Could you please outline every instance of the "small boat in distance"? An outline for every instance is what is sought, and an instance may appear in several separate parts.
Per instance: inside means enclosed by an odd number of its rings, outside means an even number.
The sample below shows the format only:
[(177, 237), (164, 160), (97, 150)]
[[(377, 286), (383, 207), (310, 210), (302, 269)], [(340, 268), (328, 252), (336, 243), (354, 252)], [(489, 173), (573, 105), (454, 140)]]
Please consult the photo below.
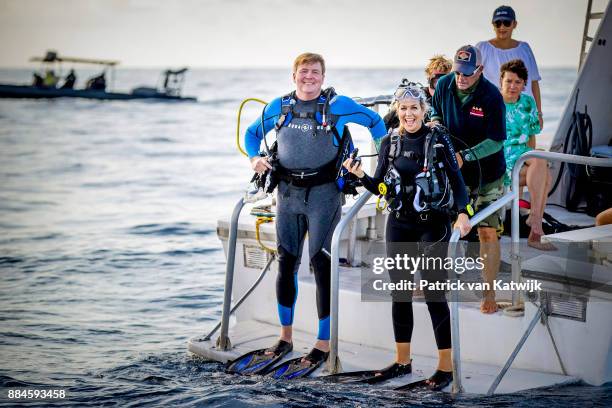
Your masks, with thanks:
[[(109, 60), (100, 60), (59, 56), (56, 51), (47, 51), (44, 57), (32, 57), (30, 62), (41, 62), (44, 77), (34, 72), (32, 84), (28, 85), (0, 84), (0, 98), (31, 98), (35, 99), (64, 97), (109, 100), (128, 100), (145, 99), (169, 101), (196, 101), (198, 98), (181, 96), (182, 88), (187, 68), (176, 70), (167, 70), (161, 73), (160, 87), (135, 87), (128, 93), (115, 92), (111, 90), (115, 75), (114, 70), (119, 61)], [(75, 90), (76, 76), (73, 68), (59, 85), (60, 79), (55, 73), (57, 67), (57, 72), (61, 72), (61, 63), (98, 65), (103, 67), (102, 72), (98, 75), (88, 79), (84, 88)], [(110, 77), (111, 86), (107, 87), (107, 72)]]

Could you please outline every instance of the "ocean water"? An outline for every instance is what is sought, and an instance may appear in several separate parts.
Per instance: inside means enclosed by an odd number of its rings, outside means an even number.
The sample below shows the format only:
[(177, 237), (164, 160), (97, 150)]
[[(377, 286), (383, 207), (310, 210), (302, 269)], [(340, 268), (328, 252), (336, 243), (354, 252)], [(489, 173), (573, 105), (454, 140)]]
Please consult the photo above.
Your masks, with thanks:
[[(199, 360), (186, 352), (187, 339), (206, 332), (219, 320), (223, 291), (225, 258), (216, 234), (216, 219), (228, 216), (235, 201), (241, 196), (251, 174), (247, 162), (236, 150), (236, 111), (242, 99), (252, 96), (268, 100), (292, 89), (288, 70), (198, 70), (189, 72), (184, 94), (198, 96), (198, 103), (118, 102), (69, 99), (47, 100), (0, 100), (0, 390), (0, 406), (12, 406), (4, 391), (8, 387), (65, 387), (68, 396), (60, 404), (80, 406), (313, 406), (429, 406), (451, 404), (457, 406), (610, 406), (612, 386), (594, 387), (578, 385), (489, 398), (461, 397), (455, 400), (444, 394), (394, 394), (364, 386), (342, 387), (313, 380), (286, 383), (225, 375), (220, 364)], [(422, 70), (330, 70), (326, 81), (344, 95), (369, 96), (392, 92), (402, 77), (423, 81)], [(576, 73), (570, 69), (543, 69), (542, 94), (546, 124), (539, 145), (549, 144)], [(118, 70), (114, 83), (117, 91), (158, 81), (156, 70)], [(0, 70), (0, 82), (29, 82), (31, 70)], [(243, 128), (259, 114), (262, 105), (254, 104), (245, 109)], [(94, 71), (82, 73), (79, 83)]]

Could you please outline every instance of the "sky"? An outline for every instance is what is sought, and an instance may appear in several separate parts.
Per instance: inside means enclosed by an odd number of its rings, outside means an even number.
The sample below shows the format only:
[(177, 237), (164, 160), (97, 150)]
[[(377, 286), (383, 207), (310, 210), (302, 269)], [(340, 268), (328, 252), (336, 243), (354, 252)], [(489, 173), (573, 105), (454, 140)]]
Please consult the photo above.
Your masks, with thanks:
[[(60, 55), (119, 60), (124, 67), (155, 67), (178, 66), (203, 67), (287, 67), (299, 53), (307, 51), (321, 53), (330, 67), (420, 67), (436, 52), (452, 57), (454, 51), (462, 45), (493, 38), (491, 18), (494, 9), (503, 3), (492, 0), (469, 0), (451, 1), (429, 0), (126, 0), (0, 0), (0, 67), (27, 67), (29, 57), (42, 56), (47, 49), (57, 50)], [(516, 10), (518, 25), (513, 38), (530, 43), (540, 67), (575, 67), (577, 63), (585, 17), (587, 0), (503, 0)], [(608, 0), (594, 0), (593, 11), (603, 11)]]

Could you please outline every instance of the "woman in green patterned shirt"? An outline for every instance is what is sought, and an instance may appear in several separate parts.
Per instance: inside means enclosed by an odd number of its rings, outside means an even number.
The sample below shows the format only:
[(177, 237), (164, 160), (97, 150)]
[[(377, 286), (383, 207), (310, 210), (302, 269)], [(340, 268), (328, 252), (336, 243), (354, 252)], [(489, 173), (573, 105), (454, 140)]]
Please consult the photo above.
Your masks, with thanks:
[[(507, 138), (504, 144), (504, 153), (507, 167), (505, 181), (506, 185), (510, 185), (512, 170), (516, 161), (523, 153), (535, 149), (536, 145), (536, 135), (541, 131), (538, 118), (538, 112), (534, 98), (523, 93), (528, 76), (528, 72), (522, 60), (516, 59), (503, 64), (500, 69), (501, 92), (506, 106), (506, 124)], [(541, 250), (552, 250), (556, 249), (552, 244), (541, 242), (541, 237), (544, 233), (542, 227), (542, 219), (551, 182), (551, 177), (546, 160), (533, 158), (526, 161), (520, 172), (520, 186), (527, 186), (530, 194), (531, 208), (527, 223), (531, 228), (528, 240), (528, 245)]]

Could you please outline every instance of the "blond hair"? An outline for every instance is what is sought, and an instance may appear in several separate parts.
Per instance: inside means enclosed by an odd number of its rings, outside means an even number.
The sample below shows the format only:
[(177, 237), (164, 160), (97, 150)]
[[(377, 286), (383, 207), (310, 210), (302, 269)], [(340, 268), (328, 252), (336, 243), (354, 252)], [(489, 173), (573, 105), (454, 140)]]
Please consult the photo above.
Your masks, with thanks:
[(309, 64), (320, 63), (322, 68), (322, 73), (325, 74), (325, 62), (323, 58), (320, 54), (312, 53), (306, 52), (308, 53), (303, 53), (298, 56), (294, 61), (293, 66), (293, 73), (297, 72), (298, 66), (305, 64)]
[(445, 73), (449, 73), (452, 68), (452, 61), (448, 59), (442, 54), (438, 54), (430, 58), (429, 62), (425, 69), (425, 71), (427, 78), (431, 77), (434, 71), (440, 71)]
[[(401, 101), (409, 99), (418, 102), (425, 115), (430, 110), (430, 106), (427, 101), (426, 96), (423, 90), (416, 86), (411, 85), (406, 87), (403, 96), (398, 98), (392, 105), (396, 112), (399, 112), (399, 106)], [(407, 133), (400, 120), (399, 131), (398, 129), (399, 134), (403, 135)]]

